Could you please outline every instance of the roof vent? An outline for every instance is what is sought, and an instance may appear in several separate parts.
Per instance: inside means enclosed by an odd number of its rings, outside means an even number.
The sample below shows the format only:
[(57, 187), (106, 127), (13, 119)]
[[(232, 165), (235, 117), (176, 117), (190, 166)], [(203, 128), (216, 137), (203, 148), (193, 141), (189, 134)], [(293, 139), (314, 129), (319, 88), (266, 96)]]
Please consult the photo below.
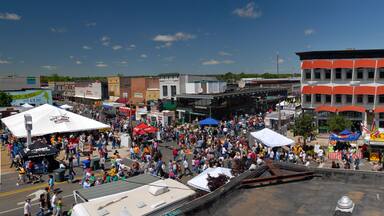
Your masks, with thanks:
[(126, 206), (124, 206), (121, 211), (120, 214), (120, 216), (132, 216), (129, 212)]
[(158, 180), (160, 181), (153, 182), (148, 188), (148, 192), (155, 196), (157, 196), (166, 192), (169, 191), (168, 187), (165, 181), (163, 180)]

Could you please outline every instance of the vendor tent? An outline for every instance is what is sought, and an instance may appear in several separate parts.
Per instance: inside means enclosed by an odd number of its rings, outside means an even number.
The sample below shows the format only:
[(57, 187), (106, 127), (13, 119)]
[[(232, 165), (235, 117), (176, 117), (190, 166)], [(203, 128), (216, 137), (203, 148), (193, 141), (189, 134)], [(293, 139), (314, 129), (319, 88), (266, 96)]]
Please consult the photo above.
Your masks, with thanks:
[(73, 107), (67, 104), (63, 104), (65, 105), (61, 105), (60, 108), (65, 109), (72, 109)]
[(35, 107), (27, 103), (26, 103), (22, 105), (21, 106), (21, 107), (26, 108), (31, 108)]
[(288, 138), (270, 129), (266, 128), (263, 129), (255, 132), (251, 132), (251, 136), (254, 138), (258, 141), (264, 144), (265, 146), (270, 147), (278, 147), (290, 145), (294, 144), (294, 140)]
[(233, 177), (232, 172), (231, 174), (231, 169), (219, 167), (215, 167), (217, 168), (208, 168), (204, 171), (198, 175), (187, 182), (187, 184), (195, 188), (209, 192), (210, 192), (210, 190), (208, 186), (208, 182), (207, 177), (208, 179), (208, 174), (213, 177), (216, 177), (220, 175), (221, 174), (223, 174), (231, 178)]
[(38, 141), (29, 146), (29, 149), (24, 148), (20, 153), (21, 157), (26, 160), (34, 158), (42, 157), (53, 156), (57, 154), (58, 152), (58, 150), (52, 146)]
[(220, 123), (218, 121), (214, 119), (209, 117), (210, 118), (207, 118), (203, 120), (199, 121), (199, 125), (202, 126), (206, 126), (213, 125), (211, 126), (216, 126)]
[(31, 136), (40, 136), (48, 134), (73, 132), (93, 130), (109, 128), (110, 126), (102, 123), (68, 111), (59, 108), (48, 104), (43, 105), (18, 114), (0, 119), (8, 128), (14, 136), (19, 137), (26, 137), (27, 133), (24, 122), (24, 115), (29, 113), (32, 117), (32, 127)]

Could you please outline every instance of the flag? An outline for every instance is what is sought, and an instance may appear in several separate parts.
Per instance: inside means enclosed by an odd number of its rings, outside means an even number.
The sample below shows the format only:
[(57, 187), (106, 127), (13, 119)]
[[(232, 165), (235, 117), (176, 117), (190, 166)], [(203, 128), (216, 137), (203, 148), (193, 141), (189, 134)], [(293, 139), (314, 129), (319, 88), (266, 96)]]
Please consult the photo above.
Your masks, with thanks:
[(374, 118), (372, 124), (371, 128), (371, 132), (375, 132), (377, 129), (375, 124), (375, 120)]
[(361, 124), (361, 130), (366, 133), (370, 133), (370, 131), (362, 122)]

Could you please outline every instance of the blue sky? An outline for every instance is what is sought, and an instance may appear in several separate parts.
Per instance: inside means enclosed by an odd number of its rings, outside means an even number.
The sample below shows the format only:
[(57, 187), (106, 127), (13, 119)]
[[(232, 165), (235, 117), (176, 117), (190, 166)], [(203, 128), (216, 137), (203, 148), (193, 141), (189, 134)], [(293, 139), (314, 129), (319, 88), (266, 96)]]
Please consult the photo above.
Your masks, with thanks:
[(280, 57), (280, 72), (298, 72), (299, 62), (295, 52), (310, 50), (328, 50), (354, 48), (360, 49), (383, 48), (384, 32), (384, 20), (381, 15), (384, 1), (376, 0), (365, 1), (351, 0), (279, 0), (248, 1), (238, 0), (181, 0), (71, 1), (34, 1), (2, 0), (0, 8), (0, 75), (18, 74), (23, 75), (39, 75), (55, 73), (72, 76), (99, 75), (113, 75), (119, 73), (126, 75), (144, 75), (168, 72), (176, 72), (198, 74), (211, 74), (229, 72), (263, 73), (276, 71), (276, 52)]

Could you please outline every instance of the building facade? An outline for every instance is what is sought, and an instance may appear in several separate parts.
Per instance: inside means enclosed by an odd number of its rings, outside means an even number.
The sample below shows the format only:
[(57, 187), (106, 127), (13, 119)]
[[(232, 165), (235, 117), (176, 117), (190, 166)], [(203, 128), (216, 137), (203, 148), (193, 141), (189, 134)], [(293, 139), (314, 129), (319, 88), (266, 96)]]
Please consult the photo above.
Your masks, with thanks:
[(130, 95), (131, 83), (131, 79), (130, 77), (116, 76), (112, 76), (107, 78), (108, 82), (108, 94), (110, 97), (114, 97), (115, 99), (122, 98), (128, 98), (132, 95)]
[(374, 120), (377, 126), (384, 127), (384, 50), (342, 50), (340, 51), (322, 51), (302, 52), (296, 53), (300, 57), (301, 65), (301, 77), (302, 108), (307, 111), (316, 113), (320, 133), (327, 131), (326, 122), (330, 115), (334, 113), (344, 116), (352, 121), (354, 129), (359, 130), (361, 123), (370, 126)]
[(283, 78), (273, 79), (253, 78), (242, 78), (238, 83), (239, 87), (244, 88), (254, 87), (275, 88), (286, 88), (289, 96), (300, 96), (301, 88), (301, 79), (299, 78)]
[[(159, 89), (159, 78), (157, 77), (132, 77), (131, 80), (131, 94), (130, 101), (135, 104), (144, 103), (148, 102), (147, 101), (147, 95), (148, 89), (152, 89), (153, 91), (149, 90), (151, 91), (149, 93), (153, 92), (155, 89)], [(155, 94), (151, 94), (152, 97), (156, 96)], [(159, 98), (155, 99), (156, 100)]]
[(73, 98), (75, 95), (75, 82), (61, 82), (49, 81), (48, 84), (48, 89), (49, 87), (52, 91), (52, 95), (53, 99), (57, 100), (62, 99), (66, 99)]
[(170, 73), (166, 74), (161, 74), (159, 75), (160, 79), (159, 78), (160, 92), (160, 99), (175, 99), (177, 95), (184, 94), (186, 93), (187, 83), (192, 83), (198, 81), (212, 81), (217, 80), (216, 77), (211, 76), (193, 75), (174, 73)]
[(16, 76), (0, 76), (0, 91), (10, 91), (26, 89), (33, 89), (40, 88), (40, 77), (34, 76), (18, 76), (14, 75)]
[(98, 81), (77, 81), (75, 84), (75, 99), (81, 101), (87, 102), (85, 101), (91, 102), (96, 101), (100, 101), (108, 99), (108, 87), (106, 82)]

